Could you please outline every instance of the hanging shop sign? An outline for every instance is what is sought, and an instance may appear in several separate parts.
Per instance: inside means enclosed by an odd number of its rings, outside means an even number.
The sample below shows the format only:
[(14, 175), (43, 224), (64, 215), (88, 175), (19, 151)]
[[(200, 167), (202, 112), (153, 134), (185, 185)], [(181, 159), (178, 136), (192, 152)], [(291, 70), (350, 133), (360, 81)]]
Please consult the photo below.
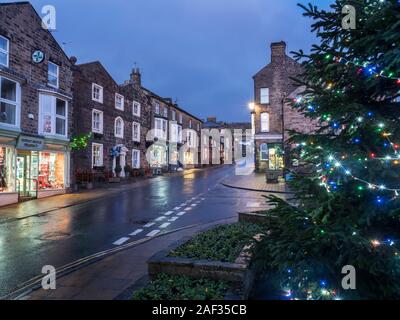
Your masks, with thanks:
[(17, 149), (24, 150), (36, 151), (40, 151), (44, 149), (44, 140), (43, 138), (20, 135), (17, 142)]

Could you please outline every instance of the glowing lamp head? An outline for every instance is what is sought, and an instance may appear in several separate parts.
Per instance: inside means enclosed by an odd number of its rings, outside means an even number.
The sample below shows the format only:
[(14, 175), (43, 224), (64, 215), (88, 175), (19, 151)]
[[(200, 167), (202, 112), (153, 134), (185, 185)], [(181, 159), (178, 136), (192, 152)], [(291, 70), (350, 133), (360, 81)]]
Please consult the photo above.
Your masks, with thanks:
[(248, 108), (252, 111), (256, 110), (255, 109), (255, 103), (254, 102), (250, 102), (248, 105)]

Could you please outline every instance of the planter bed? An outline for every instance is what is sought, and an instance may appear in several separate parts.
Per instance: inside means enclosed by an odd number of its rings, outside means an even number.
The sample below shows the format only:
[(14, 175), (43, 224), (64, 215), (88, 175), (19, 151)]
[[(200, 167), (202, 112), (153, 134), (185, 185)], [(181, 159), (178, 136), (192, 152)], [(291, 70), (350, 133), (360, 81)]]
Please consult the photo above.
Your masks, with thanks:
[(207, 279), (194, 279), (184, 276), (163, 274), (159, 274), (143, 288), (140, 289), (134, 293), (132, 299), (135, 300), (223, 300), (229, 287), (228, 283), (222, 281), (218, 281)]
[(175, 243), (172, 247), (153, 256), (148, 262), (148, 269), (150, 277), (153, 279), (161, 273), (172, 275), (186, 276), (195, 279), (208, 279), (226, 282), (230, 283), (234, 289), (230, 295), (234, 295), (238, 298), (246, 298), (251, 290), (255, 276), (255, 270), (251, 268), (251, 248), (255, 241), (254, 236), (261, 231), (261, 227), (253, 224), (243, 223), (237, 223), (232, 225), (225, 225), (198, 235), (192, 238), (187, 238)]

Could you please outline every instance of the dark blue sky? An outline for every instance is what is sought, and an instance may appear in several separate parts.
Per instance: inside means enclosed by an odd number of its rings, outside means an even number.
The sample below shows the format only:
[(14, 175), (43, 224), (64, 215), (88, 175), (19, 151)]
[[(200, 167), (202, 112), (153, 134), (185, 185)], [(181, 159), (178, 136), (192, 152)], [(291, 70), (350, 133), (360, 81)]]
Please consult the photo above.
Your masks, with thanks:
[[(269, 61), (270, 51), (269, 46), (271, 42), (283, 40), (288, 43), (288, 51), (302, 49), (308, 50), (315, 39), (309, 30), (310, 21), (301, 15), (301, 9), (295, 5), (299, 0), (67, 0), (31, 0), (39, 14), (43, 5), (50, 4), (55, 5), (57, 12), (57, 30), (54, 34), (60, 43), (65, 42), (66, 54), (76, 56), (79, 63), (100, 60), (117, 82), (121, 83), (128, 78), (135, 61), (142, 70), (142, 81), (144, 86), (164, 97), (178, 98), (180, 106), (201, 118), (213, 115), (224, 121), (249, 121), (249, 114), (246, 106), (253, 96), (252, 76)], [(313, 4), (320, 2), (325, 4), (329, 1), (312, 1)]]

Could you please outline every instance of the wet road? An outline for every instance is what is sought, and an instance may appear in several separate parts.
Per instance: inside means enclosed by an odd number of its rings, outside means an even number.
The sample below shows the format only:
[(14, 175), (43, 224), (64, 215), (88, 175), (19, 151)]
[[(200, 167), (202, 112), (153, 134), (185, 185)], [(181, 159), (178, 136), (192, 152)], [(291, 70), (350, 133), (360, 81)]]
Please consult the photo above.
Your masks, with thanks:
[(160, 233), (190, 225), (209, 222), (235, 216), (237, 212), (258, 203), (265, 203), (261, 194), (223, 187), (220, 182), (234, 173), (233, 166), (225, 166), (174, 177), (161, 177), (151, 180), (148, 185), (139, 188), (131, 189), (83, 204), (62, 209), (44, 214), (6, 223), (0, 225), (0, 296), (7, 294), (20, 284), (40, 274), (43, 265), (52, 265), (57, 268), (86, 256), (136, 240), (156, 235)]

